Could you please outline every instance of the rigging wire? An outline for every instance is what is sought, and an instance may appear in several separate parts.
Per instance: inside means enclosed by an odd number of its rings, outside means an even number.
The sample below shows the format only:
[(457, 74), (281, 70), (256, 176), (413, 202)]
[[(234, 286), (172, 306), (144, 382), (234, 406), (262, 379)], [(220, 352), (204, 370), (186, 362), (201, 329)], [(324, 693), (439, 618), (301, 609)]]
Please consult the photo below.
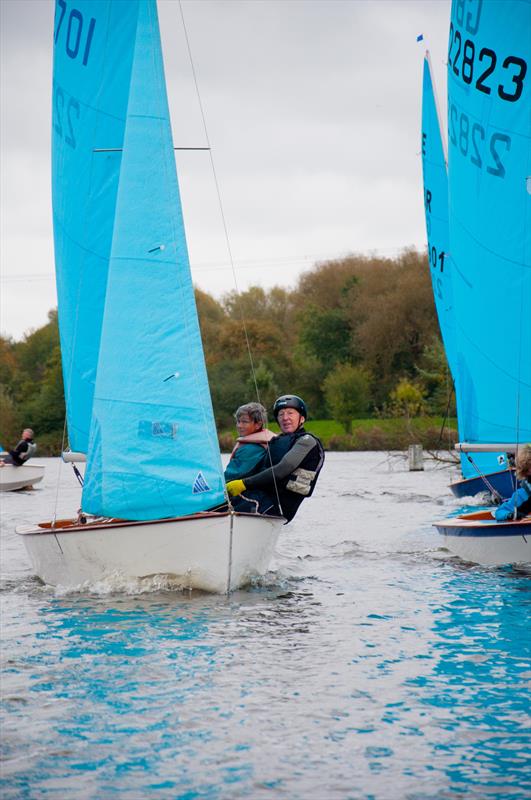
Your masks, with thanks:
[[(181, 0), (179, 0), (179, 7), (188, 54), (194, 82), (195, 89), (199, 107), (216, 191), (227, 250), (237, 299), (237, 306), (243, 330), (257, 402), (261, 403), (260, 395), (248, 332), (245, 319), (232, 251), (220, 188), (214, 161), (213, 150), (210, 140), (202, 101), (201, 97), (186, 24)], [(276, 478), (273, 471), (272, 475), (278, 507), (282, 513)], [(269, 459), (271, 469), (274, 469), (268, 444), (266, 449)], [(230, 506), (230, 498), (228, 500)]]
[[(237, 296), (240, 298), (241, 294), (238, 284), (232, 251), (220, 188), (214, 161), (213, 152), (209, 136), (203, 105), (201, 98), (197, 77), (181, 1), (179, 0), (179, 6), (187, 49), (203, 126), (204, 134), (206, 139), (212, 172), (219, 206), (226, 245)], [(258, 400), (260, 402), (259, 394), (253, 360), (248, 333), (242, 308), (239, 302), (238, 307), (244, 333), (253, 379)]]

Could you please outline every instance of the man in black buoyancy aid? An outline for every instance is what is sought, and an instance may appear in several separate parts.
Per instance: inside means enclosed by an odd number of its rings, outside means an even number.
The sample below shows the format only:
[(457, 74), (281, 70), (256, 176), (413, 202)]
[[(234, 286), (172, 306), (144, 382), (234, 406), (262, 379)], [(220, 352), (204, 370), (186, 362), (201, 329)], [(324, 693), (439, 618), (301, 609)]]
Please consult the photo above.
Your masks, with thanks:
[(14, 448), (0, 461), (0, 465), (9, 464), (17, 466), (22, 466), (35, 453), (37, 446), (33, 440), (34, 434), (32, 429), (26, 428), (22, 433), (22, 438)]
[(318, 438), (306, 431), (303, 426), (307, 416), (306, 405), (300, 397), (293, 395), (283, 395), (276, 400), (274, 406), (274, 415), (281, 429), (281, 434), (269, 443), (270, 467), (244, 479), (232, 481), (226, 484), (228, 494), (234, 498), (232, 505), (236, 511), (256, 511), (263, 514), (284, 516), (288, 522), (293, 519), (302, 501), (312, 494), (324, 461), (324, 450)]

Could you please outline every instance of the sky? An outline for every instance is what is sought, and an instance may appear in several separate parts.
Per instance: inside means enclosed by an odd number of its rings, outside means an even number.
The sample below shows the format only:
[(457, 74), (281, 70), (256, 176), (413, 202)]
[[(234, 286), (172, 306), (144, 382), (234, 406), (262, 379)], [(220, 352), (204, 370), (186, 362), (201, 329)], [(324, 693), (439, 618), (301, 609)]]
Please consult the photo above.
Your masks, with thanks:
[[(253, 285), (293, 287), (301, 273), (317, 263), (355, 253), (394, 255), (406, 246), (426, 247), (420, 142), (422, 67), (424, 51), (429, 47), (443, 120), (446, 106), (446, 55), (451, 0), (181, 0), (159, 0), (158, 6), (175, 147), (203, 147), (210, 143), (215, 174), (207, 151), (177, 151), (177, 166), (194, 285), (219, 298), (223, 293)], [(0, 288), (0, 332), (17, 340), (47, 322), (48, 311), (56, 306), (50, 187), (50, 140), (53, 10), (52, 0), (0, 0), (0, 199), (1, 203)], [(193, 70), (187, 50), (183, 17), (191, 51)], [(200, 102), (193, 82), (196, 73)]]

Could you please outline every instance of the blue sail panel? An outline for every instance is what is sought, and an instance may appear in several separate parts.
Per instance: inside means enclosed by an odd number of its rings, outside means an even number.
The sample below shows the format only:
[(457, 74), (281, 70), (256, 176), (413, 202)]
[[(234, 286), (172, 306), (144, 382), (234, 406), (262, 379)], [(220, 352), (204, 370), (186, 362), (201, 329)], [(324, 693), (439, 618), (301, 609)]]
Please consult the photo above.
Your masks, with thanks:
[[(459, 438), (463, 440), (461, 420), (465, 417), (462, 400), (463, 395), (457, 383), (458, 367), (458, 355), (456, 347), (455, 314), (453, 303), (452, 276), (453, 267), (450, 249), (448, 198), (448, 174), (440, 121), (435, 94), (429, 52), (425, 53), (423, 70), (422, 129), (421, 148), (422, 156), (424, 201), (428, 249), (428, 258), (435, 304), (442, 338), (451, 374), (455, 384)], [(507, 466), (503, 454), (491, 453), (474, 454), (473, 464), (465, 454), (461, 454), (461, 471), (464, 478), (477, 476), (478, 472), (494, 472)]]
[(422, 131), (422, 158), (425, 214), (428, 243), (428, 256), (434, 297), (441, 334), (450, 370), (453, 377), (456, 363), (451, 267), (449, 247), (448, 194), (448, 179), (446, 162), (428, 54), (426, 53), (423, 70)]
[(60, 334), (69, 438), (72, 449), (87, 452), (102, 317), (114, 220), (114, 215), (125, 123), (138, 3), (134, 0), (126, 3), (115, 3), (110, 0), (57, 0), (55, 10), (52, 127), (52, 192), (55, 254)]
[(166, 94), (155, 0), (144, 0), (139, 9), (126, 124), (93, 406), (93, 415), (82, 504), (87, 512), (136, 520), (164, 518), (202, 511), (224, 501), (224, 482), (188, 260)]
[(448, 91), (450, 250), (454, 267), (452, 288), (456, 313), (457, 375), (462, 401), (462, 436), (467, 441), (489, 443), (501, 441), (520, 442), (531, 441), (531, 191), (531, 0), (491, 0), (481, 3), (453, 2), (449, 40)]

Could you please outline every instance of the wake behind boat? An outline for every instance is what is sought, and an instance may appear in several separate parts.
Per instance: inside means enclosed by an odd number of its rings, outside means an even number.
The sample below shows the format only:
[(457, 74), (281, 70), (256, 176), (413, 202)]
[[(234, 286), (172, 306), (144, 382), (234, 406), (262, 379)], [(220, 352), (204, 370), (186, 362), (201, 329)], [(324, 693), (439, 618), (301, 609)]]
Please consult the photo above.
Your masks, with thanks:
[(155, 0), (77, 0), (75, 6), (58, 1), (55, 15), (52, 147), (52, 191), (60, 337), (70, 448), (87, 456), (79, 516), (18, 528), (37, 574), (46, 582), (71, 586), (102, 579), (116, 571), (125, 576), (174, 575), (184, 586), (218, 592), (239, 588), (267, 570), (284, 518), (208, 511), (226, 503), (225, 485), (190, 272), (172, 140)]

